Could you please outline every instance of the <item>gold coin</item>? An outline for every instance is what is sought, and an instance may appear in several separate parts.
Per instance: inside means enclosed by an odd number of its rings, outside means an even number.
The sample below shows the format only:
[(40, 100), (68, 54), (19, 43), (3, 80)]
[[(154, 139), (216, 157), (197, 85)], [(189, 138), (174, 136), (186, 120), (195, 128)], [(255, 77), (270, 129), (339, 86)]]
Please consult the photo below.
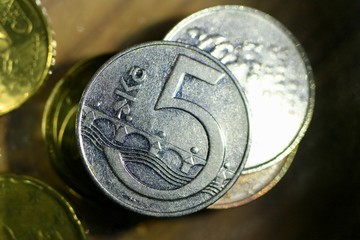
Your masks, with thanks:
[(102, 195), (94, 185), (93, 181), (89, 177), (82, 163), (77, 146), (75, 132), (75, 125), (77, 108), (83, 91), (93, 75), (96, 71), (105, 61), (109, 59), (111, 55), (104, 55), (98, 57), (83, 61), (73, 66), (57, 84), (53, 90), (46, 104), (42, 122), (42, 132), (46, 142), (51, 162), (53, 166), (59, 175), (71, 189), (83, 196), (89, 197), (95, 199)]
[(67, 201), (62, 196), (49, 186), (35, 179), (29, 177), (12, 175), (0, 175), (0, 239), (10, 240), (21, 239), (86, 239), (84, 231), (79, 220), (75, 214), (73, 209)]
[(240, 206), (252, 201), (262, 196), (275, 186), (285, 174), (289, 168), (295, 156), (297, 150), (297, 146), (290, 154), (275, 164), (267, 168), (254, 172), (247, 174), (242, 174), (237, 181), (232, 187), (225, 195), (212, 205), (208, 208), (217, 209), (225, 209)]
[(37, 91), (48, 75), (50, 68), (54, 62), (54, 44), (51, 31), (41, 8), (34, 0), (2, 0), (0, 3), (0, 116), (18, 107)]

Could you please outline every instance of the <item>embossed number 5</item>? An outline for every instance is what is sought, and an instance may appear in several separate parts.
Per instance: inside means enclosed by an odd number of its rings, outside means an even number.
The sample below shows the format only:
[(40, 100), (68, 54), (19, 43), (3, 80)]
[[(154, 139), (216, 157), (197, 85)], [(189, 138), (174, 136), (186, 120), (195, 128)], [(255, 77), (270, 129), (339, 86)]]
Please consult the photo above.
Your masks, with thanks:
[(155, 106), (156, 110), (176, 108), (182, 110), (195, 117), (203, 126), (208, 135), (209, 145), (209, 149), (206, 166), (192, 182), (178, 189), (171, 191), (175, 199), (176, 195), (184, 197), (186, 195), (190, 195), (202, 190), (204, 188), (211, 182), (218, 173), (222, 165), (225, 151), (224, 140), (221, 129), (215, 118), (205, 109), (197, 104), (181, 98), (176, 97), (177, 94), (184, 80), (185, 75), (187, 74), (191, 75), (197, 79), (214, 86), (224, 75), (223, 73), (184, 55), (179, 55), (176, 60), (173, 70)]
[[(114, 163), (120, 171), (119, 176), (124, 183), (135, 191), (143, 195), (158, 199), (173, 200), (187, 197), (201, 191), (211, 183), (217, 175), (222, 165), (225, 152), (225, 144), (221, 129), (215, 118), (205, 109), (196, 103), (176, 97), (178, 91), (184, 80), (185, 75), (189, 74), (206, 83), (214, 86), (223, 77), (223, 73), (216, 70), (195, 60), (183, 55), (179, 55), (176, 60), (174, 67), (155, 106), (155, 110), (172, 109), (178, 109), (195, 117), (202, 125), (207, 133), (209, 146), (207, 162), (195, 179), (189, 183), (177, 189), (169, 190), (162, 190), (147, 188), (144, 192), (144, 185), (141, 184), (127, 173), (123, 165), (118, 162)], [(118, 152), (111, 148), (105, 148), (105, 152), (109, 159), (117, 159)]]

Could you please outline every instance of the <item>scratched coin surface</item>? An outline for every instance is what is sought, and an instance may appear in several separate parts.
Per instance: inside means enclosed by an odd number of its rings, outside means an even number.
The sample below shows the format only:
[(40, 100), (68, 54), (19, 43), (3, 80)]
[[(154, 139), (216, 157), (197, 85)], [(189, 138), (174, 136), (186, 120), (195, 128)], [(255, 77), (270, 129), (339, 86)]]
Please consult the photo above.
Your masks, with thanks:
[(225, 195), (216, 202), (208, 207), (215, 209), (224, 209), (241, 206), (254, 200), (262, 196), (272, 189), (282, 178), (288, 170), (295, 156), (297, 150), (297, 146), (290, 154), (280, 161), (264, 169), (250, 173), (241, 175), (241, 176)]
[(105, 55), (82, 61), (74, 65), (62, 78), (53, 89), (47, 101), (42, 122), (42, 131), (47, 147), (52, 165), (60, 176), (70, 188), (74, 190), (82, 196), (94, 199), (101, 195), (91, 179), (89, 177), (82, 162), (77, 146), (75, 134), (75, 122), (78, 105), (83, 91), (98, 68), (108, 60), (112, 55)]
[(49, 74), (49, 70), (54, 60), (54, 45), (51, 31), (40, 6), (33, 0), (2, 0), (0, 3), (0, 115), (4, 114), (19, 106), (37, 91)]
[(49, 186), (35, 179), (29, 177), (6, 174), (0, 175), (0, 239), (8, 240), (25, 239), (86, 239), (85, 234), (80, 222), (75, 214), (73, 209), (65, 199)]
[(115, 56), (102, 66), (84, 92), (80, 103), (77, 121), (77, 133), (81, 154), (94, 180), (108, 196), (123, 206), (140, 213), (155, 216), (178, 216), (194, 212), (206, 207), (222, 196), (232, 185), (240, 174), (246, 158), (249, 147), (249, 126), (246, 102), (238, 84), (226, 67), (208, 54), (196, 48), (173, 42), (155, 42), (137, 46)]
[(314, 103), (314, 84), (310, 67), (304, 53), (299, 44), (288, 30), (273, 18), (259, 11), (249, 8), (238, 6), (218, 6), (195, 13), (182, 21), (169, 32), (164, 40), (183, 42), (197, 47), (209, 53), (220, 60), (233, 73), (240, 84), (244, 87), (244, 91), (249, 103), (249, 107), (252, 137), (252, 143), (248, 159), (246, 163), (244, 173), (256, 171), (272, 165), (287, 156), (297, 145), (305, 133), (312, 114)]

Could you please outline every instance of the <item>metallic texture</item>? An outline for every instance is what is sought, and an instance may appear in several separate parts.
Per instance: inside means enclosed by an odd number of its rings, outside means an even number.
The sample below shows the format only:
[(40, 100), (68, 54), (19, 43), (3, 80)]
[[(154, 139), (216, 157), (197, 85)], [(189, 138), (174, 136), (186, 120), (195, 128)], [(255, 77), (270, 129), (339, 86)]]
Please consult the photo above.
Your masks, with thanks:
[(290, 154), (280, 161), (264, 169), (254, 172), (248, 174), (244, 174), (239, 177), (237, 181), (230, 189), (225, 195), (212, 205), (208, 208), (219, 209), (224, 209), (236, 207), (243, 205), (252, 201), (262, 196), (272, 189), (282, 178), (288, 170), (296, 154), (297, 146)]
[(67, 201), (53, 189), (49, 186), (35, 179), (29, 177), (6, 174), (0, 175), (0, 239), (12, 240), (19, 239), (86, 239), (85, 234), (80, 222), (75, 214), (73, 209)]
[(92, 185), (92, 181), (89, 177), (82, 162), (77, 145), (75, 134), (75, 124), (78, 105), (83, 91), (98, 68), (109, 59), (112, 55), (104, 55), (77, 63), (66, 73), (53, 89), (47, 101), (42, 121), (42, 133), (46, 143), (52, 165), (60, 176), (70, 188), (74, 190), (82, 196), (94, 199), (99, 197), (97, 189)]
[(55, 43), (52, 39), (52, 33), (42, 9), (35, 1), (17, 0), (5, 0), (0, 2), (0, 115), (4, 114), (18, 107), (36, 92), (40, 87), (48, 75), (51, 67), (54, 63), (54, 49)]
[(165, 40), (176, 41), (195, 46), (209, 53), (218, 59), (229, 68), (243, 88), (249, 103), (249, 107), (252, 137), (252, 145), (245, 168), (244, 173), (254, 172), (269, 166), (283, 159), (298, 145), (308, 126), (312, 115), (314, 104), (314, 93), (315, 87), (310, 66), (303, 50), (289, 31), (272, 17), (254, 9), (238, 6), (219, 6), (200, 11), (186, 18), (177, 25), (166, 35)]
[(77, 121), (77, 134), (82, 156), (92, 177), (105, 193), (118, 203), (134, 211), (144, 214), (156, 216), (176, 216), (191, 213), (206, 207), (221, 197), (231, 186), (240, 174), (246, 159), (250, 143), (248, 115), (245, 100), (237, 82), (226, 68), (214, 58), (199, 49), (175, 42), (154, 42), (137, 46), (118, 54), (101, 67), (85, 90), (80, 103)]

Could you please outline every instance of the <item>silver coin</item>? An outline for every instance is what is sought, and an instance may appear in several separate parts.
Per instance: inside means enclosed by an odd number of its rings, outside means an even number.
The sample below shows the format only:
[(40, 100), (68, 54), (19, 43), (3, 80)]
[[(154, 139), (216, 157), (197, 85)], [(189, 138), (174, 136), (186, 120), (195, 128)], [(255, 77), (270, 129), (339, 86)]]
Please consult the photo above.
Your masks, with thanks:
[(190, 44), (210, 53), (228, 67), (243, 87), (246, 96), (249, 102), (252, 142), (251, 148), (244, 172), (247, 173), (260, 170), (279, 161), (288, 155), (297, 145), (303, 136), (308, 126), (312, 114), (314, 103), (314, 84), (310, 67), (304, 53), (299, 44), (288, 30), (273, 18), (257, 10), (240, 6), (218, 6), (198, 12), (186, 18), (173, 28), (166, 36), (164, 40), (176, 41)]
[(99, 69), (83, 94), (78, 111), (77, 126), (77, 133), (81, 154), (92, 177), (104, 192), (118, 203), (132, 210), (143, 214), (155, 216), (176, 216), (191, 213), (206, 207), (221, 197), (233, 184), (241, 172), (248, 152), (250, 139), (248, 115), (245, 101), (241, 90), (237, 82), (225, 66), (210, 55), (196, 48), (173, 42), (156, 42), (137, 46), (115, 56)]

